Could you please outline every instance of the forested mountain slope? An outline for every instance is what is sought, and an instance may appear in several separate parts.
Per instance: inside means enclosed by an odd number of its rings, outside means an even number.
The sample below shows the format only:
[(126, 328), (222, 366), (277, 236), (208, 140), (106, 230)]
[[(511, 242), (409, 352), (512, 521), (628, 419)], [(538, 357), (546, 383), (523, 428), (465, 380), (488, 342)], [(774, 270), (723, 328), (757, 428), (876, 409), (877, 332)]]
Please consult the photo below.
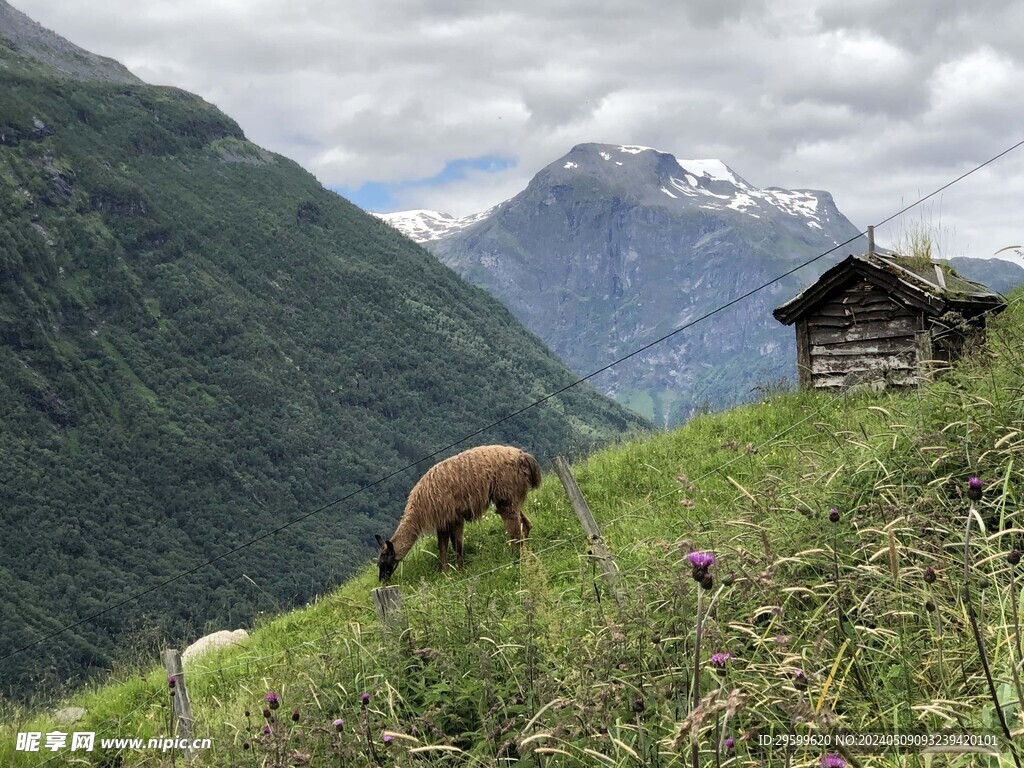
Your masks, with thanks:
[[(0, 608), (0, 656), (198, 565), (403, 467), (574, 380), (573, 374), (486, 292), (470, 286), (411, 241), (327, 190), (295, 163), (250, 144), (237, 124), (201, 99), (178, 90), (67, 74), (20, 53), (23, 40), (0, 38), (0, 560), (5, 570)], [(425, 463), (143, 598), (0, 663), (0, 691), (16, 697), (112, 664), (117, 646), (246, 623), (258, 610), (276, 610), (305, 600), (367, 562), (374, 533), (388, 531)], [(513, 442), (544, 458), (561, 451), (579, 452), (644, 422), (584, 385), (472, 438), (472, 442)]]

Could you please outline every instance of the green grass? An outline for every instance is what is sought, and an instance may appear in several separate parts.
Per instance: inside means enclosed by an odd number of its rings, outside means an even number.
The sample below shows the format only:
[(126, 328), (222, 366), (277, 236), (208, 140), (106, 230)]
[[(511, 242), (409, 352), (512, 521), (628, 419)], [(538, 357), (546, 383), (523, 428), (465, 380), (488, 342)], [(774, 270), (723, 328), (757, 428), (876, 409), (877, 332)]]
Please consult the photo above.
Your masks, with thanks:
[[(691, 766), (691, 735), (697, 744), (700, 765), (817, 765), (824, 749), (777, 745), (786, 734), (825, 739), (841, 734), (954, 733), (1001, 734), (963, 597), (966, 478), (977, 472), (987, 483), (970, 536), (970, 589), (999, 706), (1019, 744), (1024, 724), (1017, 677), (1022, 571), (1006, 559), (1024, 532), (1019, 511), (1024, 443), (1024, 313), (1017, 303), (991, 329), (989, 345), (931, 386), (903, 394), (840, 396), (788, 393), (720, 414), (700, 416), (676, 431), (602, 451), (573, 468), (621, 572), (621, 606), (608, 594), (568, 502), (553, 472), (526, 503), (535, 531), (518, 557), (506, 546), (501, 522), (494, 514), (467, 529), (466, 571), (437, 575), (434, 541), (421, 541), (397, 571), (409, 631), (401, 638), (383, 631), (372, 609), (373, 568), (301, 610), (263, 621), (245, 647), (203, 657), (187, 674), (198, 736), (213, 739), (213, 749), (198, 753), (197, 765)], [(115, 736), (157, 737), (168, 733), (170, 697), (162, 671), (125, 672), (122, 679), (73, 697), (90, 715), (74, 728)], [(845, 760), (858, 765), (1013, 766), (1010, 750), (1003, 740), (999, 756), (846, 750)], [(35, 766), (46, 755), (14, 753), (14, 731), (53, 729), (47, 716), (8, 709), (0, 747), (0, 765)], [(694, 549), (714, 551), (713, 584), (701, 594), (685, 556)], [(136, 750), (119, 755), (126, 765), (171, 765), (171, 755)], [(262, 735), (264, 696), (273, 689), (283, 700), (268, 735)], [(698, 708), (692, 708), (697, 610), (702, 616)], [(109, 765), (115, 754), (82, 753), (82, 765)], [(708, 663), (714, 651), (733, 655), (721, 676)]]

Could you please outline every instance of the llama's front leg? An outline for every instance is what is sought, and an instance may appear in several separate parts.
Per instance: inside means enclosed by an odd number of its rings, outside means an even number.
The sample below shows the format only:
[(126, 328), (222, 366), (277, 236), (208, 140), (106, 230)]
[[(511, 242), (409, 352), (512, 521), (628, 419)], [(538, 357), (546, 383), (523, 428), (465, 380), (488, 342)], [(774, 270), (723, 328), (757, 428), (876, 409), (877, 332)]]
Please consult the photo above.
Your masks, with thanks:
[(449, 531), (446, 529), (437, 530), (437, 537), (439, 557), (439, 569), (442, 573), (446, 570), (447, 564), (447, 553), (449, 538)]
[(522, 529), (522, 537), (524, 540), (528, 538), (533, 527), (531, 522), (528, 517), (524, 513), (520, 512), (521, 523)]

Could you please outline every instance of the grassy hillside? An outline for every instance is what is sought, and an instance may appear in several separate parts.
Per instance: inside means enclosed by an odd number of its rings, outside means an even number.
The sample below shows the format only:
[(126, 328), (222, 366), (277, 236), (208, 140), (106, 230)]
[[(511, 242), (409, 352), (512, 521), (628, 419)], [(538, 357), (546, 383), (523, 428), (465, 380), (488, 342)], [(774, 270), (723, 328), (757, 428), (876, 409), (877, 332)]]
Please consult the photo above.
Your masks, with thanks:
[[(899, 396), (788, 394), (722, 414), (702, 416), (675, 432), (598, 453), (574, 469), (622, 573), (621, 606), (609, 596), (557, 479), (551, 474), (527, 503), (535, 533), (518, 560), (504, 545), (502, 524), (492, 515), (467, 530), (467, 571), (435, 575), (435, 544), (420, 543), (395, 575), (406, 605), (409, 632), (401, 639), (382, 631), (369, 598), (376, 574), (369, 569), (307, 608), (266, 622), (244, 647), (205, 657), (186, 676), (197, 719), (195, 735), (213, 739), (213, 748), (199, 753), (198, 765), (691, 766), (691, 744), (697, 744), (700, 765), (820, 765), (825, 748), (780, 745), (785, 734), (834, 738), (837, 734), (966, 733), (997, 740), (999, 755), (945, 754), (929, 757), (850, 747), (831, 764), (1013, 766), (996, 714), (996, 701), (1019, 744), (1024, 726), (1024, 710), (1019, 699), (1021, 568), (1009, 554), (1024, 533), (1020, 510), (1024, 432), (1024, 295), (1020, 295), (994, 326), (989, 344), (935, 385)], [(75, 697), (90, 713), (76, 728), (107, 736), (151, 738), (168, 733), (170, 694), (164, 673), (153, 671)], [(48, 731), (53, 719), (9, 709), (0, 754), (3, 765), (36, 765), (43, 756), (13, 752), (14, 731)], [(167, 754), (110, 750), (81, 755), (84, 764), (169, 765)], [(688, 557), (692, 551), (713, 552), (712, 584), (699, 588)], [(965, 554), (968, 477), (984, 481)], [(280, 696), (280, 709), (263, 711), (270, 691)], [(993, 679), (994, 699), (987, 684), (980, 649)]]
[[(326, 189), (296, 164), (250, 144), (234, 121), (195, 96), (170, 88), (73, 80), (21, 57), (0, 39), (0, 568), (4, 568), (0, 615), (1, 656), (187, 570), (385, 476), (575, 380), (571, 372), (496, 301), (461, 280), (419, 247)], [(118, 644), (149, 644), (248, 621), (258, 612), (296, 605), (346, 577), (373, 548), (373, 534), (391, 529), (417, 473), (412, 470), (148, 596), (0, 663), (0, 694), (22, 696), (116, 664)], [(473, 442), (515, 442), (542, 456), (565, 450), (580, 452), (642, 423), (639, 418), (584, 386), (480, 435)]]

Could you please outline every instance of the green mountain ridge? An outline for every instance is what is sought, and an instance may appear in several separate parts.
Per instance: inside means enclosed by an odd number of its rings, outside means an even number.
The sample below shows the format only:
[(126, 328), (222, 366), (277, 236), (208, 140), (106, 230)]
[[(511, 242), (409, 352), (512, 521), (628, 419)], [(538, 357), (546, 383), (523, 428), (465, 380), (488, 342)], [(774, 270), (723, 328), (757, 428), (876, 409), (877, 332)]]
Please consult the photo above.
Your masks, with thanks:
[(646, 423), (583, 384), (482, 434), (477, 430), (576, 380), (574, 375), (485, 292), (470, 286), (416, 245), (323, 187), (297, 164), (249, 143), (236, 123), (197, 97), (175, 89), (75, 75), (23, 55), (0, 26), (0, 559), (9, 573), (0, 606), (0, 656), (213, 559), (337, 499), (356, 495), (168, 586), (0, 662), (0, 691), (11, 697), (45, 693), (115, 664), (124, 645), (146, 646), (250, 622), (256, 614), (304, 602), (367, 561), (374, 533), (387, 533), (398, 517), (410, 486), (435, 458), (382, 482), (378, 480), (460, 438), (521, 445), (543, 458), (564, 451), (579, 453)]

